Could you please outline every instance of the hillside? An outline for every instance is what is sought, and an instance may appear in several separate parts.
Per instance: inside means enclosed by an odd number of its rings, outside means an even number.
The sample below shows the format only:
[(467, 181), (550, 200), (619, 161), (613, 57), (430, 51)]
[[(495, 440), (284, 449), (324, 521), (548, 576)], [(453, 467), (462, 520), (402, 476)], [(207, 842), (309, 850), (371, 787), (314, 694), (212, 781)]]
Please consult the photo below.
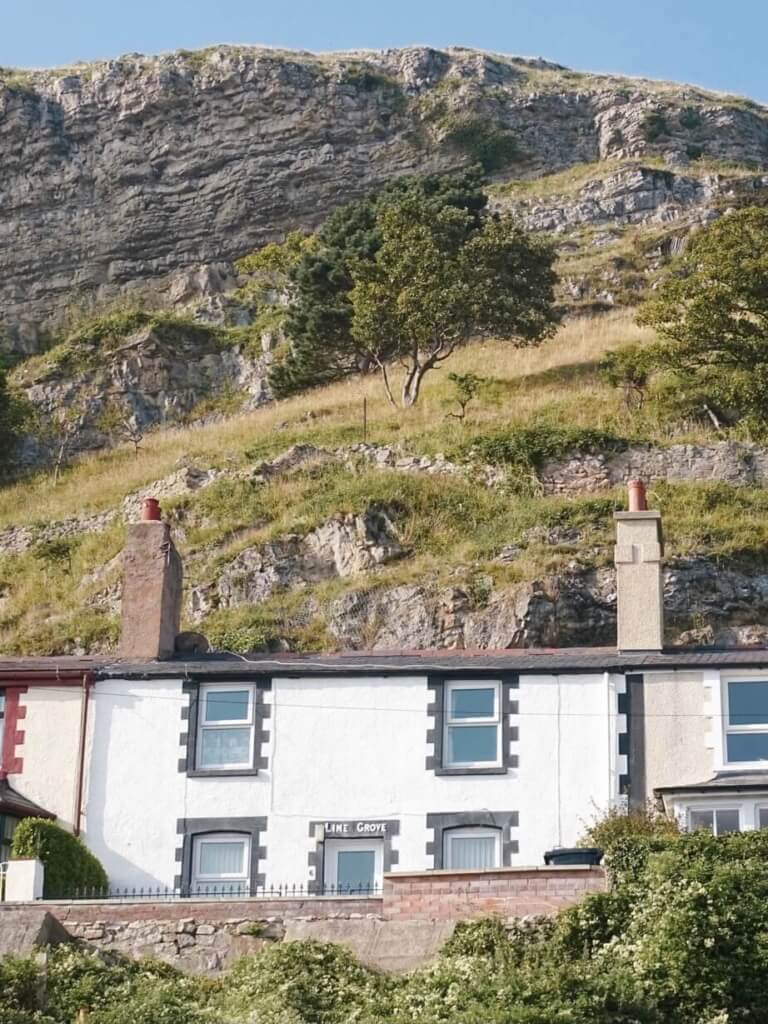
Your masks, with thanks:
[[(615, 618), (611, 516), (629, 476), (643, 475), (664, 515), (668, 562), (665, 587), (670, 641), (763, 643), (768, 635), (768, 450), (737, 430), (724, 438), (700, 420), (664, 417), (654, 403), (632, 413), (597, 371), (603, 353), (630, 342), (650, 343), (653, 333), (635, 326), (632, 311), (694, 230), (737, 206), (761, 202), (768, 179), (768, 110), (753, 103), (682, 86), (576, 73), (552, 64), (457, 49), (321, 55), (223, 47), (156, 58), (137, 57), (47, 72), (0, 71), (0, 137), (4, 171), (0, 234), (0, 337), (15, 365), (11, 378), (47, 421), (72, 411), (79, 455), (54, 481), (38, 438), (28, 438), (25, 455), (36, 472), (0, 493), (0, 652), (43, 653), (113, 650), (117, 638), (123, 533), (145, 493), (160, 496), (186, 562), (185, 622), (223, 649), (292, 648), (494, 647), (614, 642)], [(406, 412), (392, 410), (373, 376), (347, 381), (274, 403), (265, 378), (281, 343), (279, 289), (249, 306), (234, 259), (291, 230), (315, 228), (335, 206), (397, 175), (478, 163), (486, 165), (492, 208), (511, 210), (532, 230), (553, 234), (558, 247), (559, 298), (569, 315), (555, 338), (529, 351), (490, 341), (464, 348), (427, 380), (420, 403)], [(463, 422), (456, 421), (449, 373), (473, 371), (489, 379)], [(106, 425), (117, 399), (125, 403), (144, 434), (137, 452)]]

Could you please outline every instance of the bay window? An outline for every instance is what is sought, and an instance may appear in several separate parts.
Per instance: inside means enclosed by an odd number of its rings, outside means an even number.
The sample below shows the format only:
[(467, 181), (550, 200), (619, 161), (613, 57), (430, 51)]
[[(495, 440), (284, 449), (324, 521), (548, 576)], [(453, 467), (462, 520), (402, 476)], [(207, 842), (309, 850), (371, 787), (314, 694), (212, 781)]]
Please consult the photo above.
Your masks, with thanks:
[(444, 752), (444, 766), (450, 768), (472, 768), (495, 767), (502, 765), (501, 684), (497, 681), (456, 681), (446, 685)]
[(740, 814), (738, 808), (691, 808), (688, 815), (688, 825), (690, 831), (707, 830), (717, 836), (740, 831)]
[(254, 721), (254, 692), (252, 686), (211, 685), (200, 687), (199, 730), (197, 748), (197, 768), (219, 770), (244, 769), (253, 767)]

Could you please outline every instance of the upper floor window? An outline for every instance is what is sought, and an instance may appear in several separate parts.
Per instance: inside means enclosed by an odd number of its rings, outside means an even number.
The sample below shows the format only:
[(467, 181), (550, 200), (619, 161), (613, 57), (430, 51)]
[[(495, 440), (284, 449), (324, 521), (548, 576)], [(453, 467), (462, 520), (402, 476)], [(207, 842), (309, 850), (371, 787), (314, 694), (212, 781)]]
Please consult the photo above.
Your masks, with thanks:
[(501, 683), (496, 681), (456, 681), (446, 685), (445, 709), (444, 768), (473, 768), (496, 767), (502, 765), (501, 690)]
[(499, 829), (474, 827), (447, 830), (444, 835), (444, 851), (443, 862), (446, 869), (459, 870), (480, 870), (498, 867), (501, 862), (501, 834)]
[(217, 893), (224, 894), (245, 894), (249, 892), (250, 884), (250, 837), (242, 834), (215, 833), (195, 837), (193, 848), (192, 881), (191, 889), (193, 894)]
[(249, 768), (253, 767), (254, 721), (254, 690), (252, 686), (211, 685), (200, 688), (199, 732), (197, 748), (197, 769), (228, 769)]
[(726, 682), (724, 715), (725, 731), (725, 762), (730, 763), (752, 763), (768, 761), (768, 680), (756, 679), (752, 680), (731, 680)]

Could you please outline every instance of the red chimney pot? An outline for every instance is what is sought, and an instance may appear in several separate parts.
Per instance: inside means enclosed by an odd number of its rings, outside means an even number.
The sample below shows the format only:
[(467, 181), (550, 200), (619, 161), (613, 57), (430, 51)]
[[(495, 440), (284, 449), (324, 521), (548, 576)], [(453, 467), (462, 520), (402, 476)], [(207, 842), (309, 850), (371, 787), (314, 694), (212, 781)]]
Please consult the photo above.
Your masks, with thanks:
[(645, 485), (642, 480), (630, 480), (628, 484), (628, 491), (629, 511), (634, 512), (643, 511), (647, 511), (647, 503)]
[(159, 501), (154, 498), (146, 498), (142, 501), (141, 514), (142, 521), (161, 521), (161, 511)]

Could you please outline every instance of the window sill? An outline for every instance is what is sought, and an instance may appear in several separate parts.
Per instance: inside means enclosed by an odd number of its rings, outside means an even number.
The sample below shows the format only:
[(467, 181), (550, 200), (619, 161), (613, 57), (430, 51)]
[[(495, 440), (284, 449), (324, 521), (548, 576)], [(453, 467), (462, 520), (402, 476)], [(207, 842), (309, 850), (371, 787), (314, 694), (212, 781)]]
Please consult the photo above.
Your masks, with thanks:
[(507, 766), (494, 766), (490, 767), (435, 767), (434, 774), (438, 776), (457, 776), (480, 775), (503, 775), (507, 774), (509, 770)]
[(255, 768), (240, 768), (238, 769), (200, 769), (188, 770), (187, 776), (191, 778), (237, 777), (244, 777), (255, 776), (259, 774), (259, 769)]

